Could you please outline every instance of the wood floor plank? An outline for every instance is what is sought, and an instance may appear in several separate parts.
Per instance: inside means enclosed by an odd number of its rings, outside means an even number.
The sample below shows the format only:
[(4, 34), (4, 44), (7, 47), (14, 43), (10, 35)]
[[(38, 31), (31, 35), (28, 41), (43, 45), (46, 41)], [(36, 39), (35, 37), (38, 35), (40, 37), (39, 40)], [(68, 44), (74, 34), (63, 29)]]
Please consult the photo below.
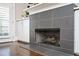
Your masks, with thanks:
[[(4, 44), (0, 44), (1, 48), (0, 46), (0, 56), (42, 56), (42, 55), (33, 51), (26, 49), (23, 48), (18, 45), (21, 43), (15, 42), (13, 44), (9, 43), (6, 44), (8, 45)], [(10, 44), (10, 45), (9, 46), (9, 44)]]

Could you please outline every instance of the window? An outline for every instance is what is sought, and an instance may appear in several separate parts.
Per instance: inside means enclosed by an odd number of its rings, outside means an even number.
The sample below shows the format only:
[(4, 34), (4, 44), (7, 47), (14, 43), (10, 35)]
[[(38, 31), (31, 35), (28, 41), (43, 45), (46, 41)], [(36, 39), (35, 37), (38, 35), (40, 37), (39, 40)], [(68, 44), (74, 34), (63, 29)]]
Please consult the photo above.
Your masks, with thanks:
[(0, 39), (4, 39), (9, 38), (9, 8), (5, 7), (0, 7)]

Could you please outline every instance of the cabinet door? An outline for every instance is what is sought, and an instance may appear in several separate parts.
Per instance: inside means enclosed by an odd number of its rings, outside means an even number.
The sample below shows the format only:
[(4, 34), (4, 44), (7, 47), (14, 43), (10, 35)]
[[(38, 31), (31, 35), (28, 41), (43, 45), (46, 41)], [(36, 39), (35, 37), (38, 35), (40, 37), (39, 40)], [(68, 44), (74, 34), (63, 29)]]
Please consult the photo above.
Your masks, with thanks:
[(23, 32), (23, 22), (22, 21), (18, 21), (17, 24), (16, 30), (17, 38), (18, 40), (22, 40)]
[(19, 21), (17, 22), (16, 33), (18, 40), (24, 41), (25, 42), (29, 42), (29, 20), (21, 20), (23, 21)]
[(26, 42), (29, 42), (29, 20), (23, 20), (23, 39), (22, 40)]

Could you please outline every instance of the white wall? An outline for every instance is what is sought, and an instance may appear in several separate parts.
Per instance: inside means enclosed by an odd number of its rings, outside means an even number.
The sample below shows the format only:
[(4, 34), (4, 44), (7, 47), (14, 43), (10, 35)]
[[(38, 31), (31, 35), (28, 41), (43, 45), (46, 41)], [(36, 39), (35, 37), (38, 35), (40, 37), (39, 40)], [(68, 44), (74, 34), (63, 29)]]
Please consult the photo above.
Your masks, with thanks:
[(18, 20), (22, 18), (21, 16), (23, 11), (26, 7), (26, 3), (15, 3), (15, 19)]
[(74, 52), (77, 54), (79, 54), (79, 10), (76, 10), (75, 13), (75, 19), (74, 23), (75, 21), (74, 26)]

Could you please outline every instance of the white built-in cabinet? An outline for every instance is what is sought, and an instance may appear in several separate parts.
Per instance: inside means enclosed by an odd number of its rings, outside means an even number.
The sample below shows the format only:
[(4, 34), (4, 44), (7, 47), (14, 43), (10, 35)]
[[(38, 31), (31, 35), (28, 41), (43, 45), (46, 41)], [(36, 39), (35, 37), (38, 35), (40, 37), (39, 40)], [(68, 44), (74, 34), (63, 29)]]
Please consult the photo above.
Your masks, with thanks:
[(29, 18), (24, 18), (26, 19), (23, 19), (16, 21), (16, 32), (17, 40), (24, 41), (25, 42), (29, 42), (30, 41), (29, 38)]

